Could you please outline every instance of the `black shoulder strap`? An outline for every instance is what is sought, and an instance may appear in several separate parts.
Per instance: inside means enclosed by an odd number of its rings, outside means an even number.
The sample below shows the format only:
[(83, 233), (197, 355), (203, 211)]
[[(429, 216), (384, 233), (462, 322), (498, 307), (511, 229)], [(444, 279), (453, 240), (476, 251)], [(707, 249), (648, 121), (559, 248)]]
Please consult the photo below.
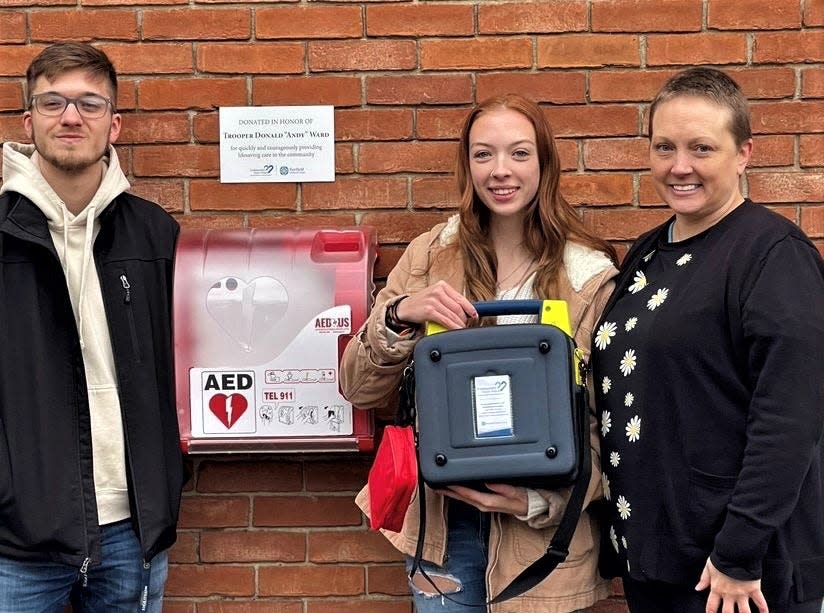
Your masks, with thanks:
[(546, 578), (569, 555), (569, 546), (581, 515), (591, 475), (591, 451), (589, 442), (588, 405), (583, 406), (584, 415), (581, 421), (582, 461), (581, 470), (574, 485), (563, 516), (546, 552), (537, 560), (524, 570), (507, 586), (488, 603), (496, 604), (520, 595), (534, 587)]
[(395, 425), (400, 426), (408, 426), (415, 427), (416, 413), (415, 394), (414, 362), (411, 358), (403, 370), (399, 390), (399, 399), (395, 417)]
[(589, 396), (587, 384), (588, 367), (581, 361), (575, 365), (579, 368), (581, 380), (576, 396), (576, 411), (578, 415), (578, 435), (581, 442), (581, 469), (574, 485), (563, 516), (545, 554), (521, 572), (515, 579), (490, 601), (490, 604), (496, 604), (524, 593), (545, 579), (569, 555), (569, 546), (581, 515), (592, 472), (589, 433)]

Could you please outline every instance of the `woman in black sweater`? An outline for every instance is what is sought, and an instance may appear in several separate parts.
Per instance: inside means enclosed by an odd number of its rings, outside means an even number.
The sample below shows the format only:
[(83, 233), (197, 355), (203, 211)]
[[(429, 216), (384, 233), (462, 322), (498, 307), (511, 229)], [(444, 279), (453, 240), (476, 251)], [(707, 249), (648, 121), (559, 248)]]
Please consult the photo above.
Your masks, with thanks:
[(652, 103), (649, 122), (651, 174), (659, 195), (675, 213), (669, 221), (641, 237), (626, 256), (620, 278), (593, 337), (593, 364), (600, 423), (604, 488), (609, 508), (604, 566), (623, 576), (627, 601), (632, 613), (729, 613), (756, 610), (762, 613), (819, 613), (824, 592), (824, 376), (824, 261), (798, 226), (742, 196), (739, 183), (753, 150), (747, 101), (735, 82), (719, 70), (701, 67), (681, 71), (665, 84)]

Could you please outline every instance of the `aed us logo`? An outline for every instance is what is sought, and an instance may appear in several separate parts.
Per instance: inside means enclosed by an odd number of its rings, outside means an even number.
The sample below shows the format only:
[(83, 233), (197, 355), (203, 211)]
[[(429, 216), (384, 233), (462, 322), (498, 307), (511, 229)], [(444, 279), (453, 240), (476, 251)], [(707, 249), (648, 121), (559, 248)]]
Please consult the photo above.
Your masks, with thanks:
[(319, 317), (315, 319), (315, 330), (318, 332), (348, 332), (351, 327), (351, 318), (348, 316), (343, 316), (341, 317)]

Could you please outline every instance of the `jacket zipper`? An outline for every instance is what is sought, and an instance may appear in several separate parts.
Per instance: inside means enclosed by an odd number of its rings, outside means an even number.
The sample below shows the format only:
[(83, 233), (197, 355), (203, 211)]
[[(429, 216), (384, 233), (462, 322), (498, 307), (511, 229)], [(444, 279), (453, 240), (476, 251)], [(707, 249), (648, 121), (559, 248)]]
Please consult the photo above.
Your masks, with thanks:
[[(77, 460), (77, 470), (81, 493), (79, 497), (79, 501), (84, 519), (82, 527), (85, 554), (79, 570), (79, 573), (82, 578), (82, 584), (85, 588), (88, 583), (88, 568), (91, 562), (91, 552), (88, 522), (86, 521), (88, 509), (86, 502), (82, 465), (83, 461), (82, 453), (79, 448), (82, 443), (83, 433), (78, 423)], [(82, 367), (82, 376), (80, 379), (84, 386), (86, 385), (85, 372), (85, 368), (79, 343), (79, 332), (75, 326), (75, 338), (77, 341), (77, 350)], [(54, 261), (62, 272), (62, 265), (58, 256), (52, 244), (50, 251)], [(74, 320), (74, 316), (70, 298), (67, 288), (66, 299), (72, 322)], [(89, 441), (91, 436), (89, 430)]]
[(82, 578), (82, 587), (87, 587), (88, 583), (88, 569), (91, 559), (92, 558), (86, 557), (83, 562), (80, 568), (80, 574)]
[[(132, 288), (125, 271), (122, 271), (119, 277), (123, 291), (123, 303), (126, 307), (133, 347), (138, 361), (142, 359), (139, 353), (139, 343), (132, 305)], [(141, 521), (142, 515), (142, 510), (139, 497), (135, 495), (130, 505), (133, 518), (136, 518), (135, 525), (138, 539), (144, 559), (144, 571), (147, 563), (148, 565)], [(127, 419), (122, 401), (121, 403), (121, 416), (123, 425), (126, 462), (126, 469), (131, 483), (137, 483), (132, 462), (131, 442), (128, 435)], [(118, 360), (117, 349), (113, 342), (112, 347), (115, 369), (115, 375), (119, 386), (121, 381), (120, 361)], [(104, 290), (104, 307), (108, 307), (109, 302), (105, 300), (106, 294)], [(112, 320), (107, 312), (107, 319)], [(102, 280), (103, 275), (98, 272)], [(114, 310), (114, 303), (111, 310)]]
[(138, 362), (142, 361), (142, 358), (139, 339), (137, 332), (131, 297), (131, 286), (125, 273), (119, 276), (123, 290), (123, 302), (126, 307), (126, 312), (128, 321), (131, 340), (135, 357)]
[(139, 610), (143, 612), (147, 611), (148, 603), (149, 582), (150, 580), (151, 564), (144, 560), (143, 563), (143, 587), (142, 587), (139, 605)]

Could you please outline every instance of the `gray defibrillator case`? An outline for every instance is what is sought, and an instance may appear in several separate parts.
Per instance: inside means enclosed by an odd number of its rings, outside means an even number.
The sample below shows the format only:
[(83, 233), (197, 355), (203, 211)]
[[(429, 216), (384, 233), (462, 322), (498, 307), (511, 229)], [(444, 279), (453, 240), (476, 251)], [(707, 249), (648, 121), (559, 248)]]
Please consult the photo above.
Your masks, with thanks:
[(569, 319), (564, 301), (483, 301), (475, 305), (481, 316), (536, 313), (542, 323), (489, 326), (438, 332), (421, 338), (414, 350), (415, 402), (417, 412), (419, 461), (422, 478), (431, 488), (459, 484), (482, 488), (484, 482), (554, 488), (573, 484), (581, 469), (582, 445), (588, 445), (588, 409), (585, 398), (584, 363), (569, 333)]

